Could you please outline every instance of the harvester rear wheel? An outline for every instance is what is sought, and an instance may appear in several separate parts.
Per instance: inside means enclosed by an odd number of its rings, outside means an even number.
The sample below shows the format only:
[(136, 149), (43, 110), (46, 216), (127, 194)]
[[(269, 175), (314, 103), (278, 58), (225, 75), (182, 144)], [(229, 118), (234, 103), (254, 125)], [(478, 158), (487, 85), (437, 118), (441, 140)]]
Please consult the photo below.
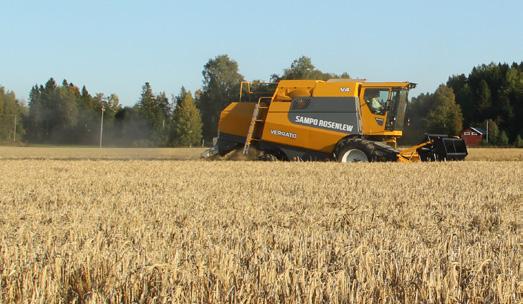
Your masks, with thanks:
[(343, 163), (352, 162), (368, 162), (373, 160), (372, 155), (373, 147), (368, 141), (362, 140), (358, 138), (352, 139), (346, 139), (339, 143), (335, 153), (335, 156), (338, 161)]

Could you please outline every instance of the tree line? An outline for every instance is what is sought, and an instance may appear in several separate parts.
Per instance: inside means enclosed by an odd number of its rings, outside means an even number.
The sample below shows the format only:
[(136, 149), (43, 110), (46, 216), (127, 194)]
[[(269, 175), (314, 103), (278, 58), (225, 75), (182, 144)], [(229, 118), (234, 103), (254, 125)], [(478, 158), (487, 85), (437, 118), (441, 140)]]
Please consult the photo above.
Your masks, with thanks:
[[(178, 95), (169, 97), (163, 92), (155, 93), (148, 81), (143, 85), (140, 99), (132, 106), (122, 106), (117, 95), (91, 94), (84, 85), (82, 89), (64, 79), (60, 85), (52, 77), (43, 85), (35, 85), (31, 90), (27, 105), (18, 100), (13, 92), (0, 87), (0, 142), (21, 141), (34, 144), (70, 144), (93, 145), (99, 142), (102, 110), (104, 144), (115, 146), (194, 146), (209, 143), (216, 134), (220, 111), (230, 102), (238, 100), (241, 81), (245, 81), (237, 62), (225, 54), (210, 59), (204, 66), (202, 73), (203, 78), (202, 87), (193, 93), (182, 87)], [(491, 64), (474, 67), (469, 74), (454, 75), (432, 93), (423, 93), (411, 99), (407, 112), (408, 119), (402, 143), (412, 143), (420, 140), (424, 133), (440, 133), (458, 135), (464, 126), (483, 127), (488, 123), (490, 144), (523, 146), (523, 62), (518, 64)], [(275, 82), (285, 79), (311, 79), (350, 78), (348, 72), (338, 75), (321, 71), (314, 66), (310, 58), (303, 56), (293, 61), (282, 73), (271, 75), (270, 81)]]
[(486, 127), (488, 120), (489, 134), (489, 141), (494, 144), (503, 145), (514, 143), (521, 144), (523, 133), (523, 62), (511, 64), (491, 64), (474, 67), (468, 75), (463, 74), (451, 76), (447, 82), (447, 86), (452, 89), (462, 110), (463, 116), (463, 125), (472, 126)]
[[(140, 98), (134, 106), (128, 107), (122, 107), (117, 96), (113, 94), (106, 96), (100, 93), (91, 95), (85, 86), (81, 89), (65, 80), (59, 86), (52, 77), (43, 85), (35, 86), (31, 89), (30, 98), (24, 121), (25, 138), (29, 143), (48, 144), (74, 144), (91, 145), (99, 142), (101, 122), (103, 113), (103, 134), (104, 142), (110, 145), (133, 146), (143, 146), (196, 145), (200, 143), (201, 123), (199, 112), (194, 104), (192, 93), (182, 88), (179, 95), (169, 99), (164, 92), (154, 93), (149, 82), (143, 85)], [(184, 134), (193, 131), (196, 136), (180, 136), (180, 125), (185, 127)]]

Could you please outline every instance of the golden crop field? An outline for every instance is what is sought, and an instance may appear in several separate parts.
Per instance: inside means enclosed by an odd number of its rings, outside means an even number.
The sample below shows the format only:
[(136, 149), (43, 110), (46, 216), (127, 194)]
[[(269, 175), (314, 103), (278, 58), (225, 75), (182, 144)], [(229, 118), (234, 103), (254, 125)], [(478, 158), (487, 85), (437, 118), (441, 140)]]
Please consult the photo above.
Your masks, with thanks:
[(392, 163), (353, 164), (290, 162), (241, 162), (110, 160), (1, 160), (0, 168), (0, 303), (347, 303), (520, 303), (523, 291), (522, 243), (523, 161), (484, 161), (406, 164)]
[(466, 159), (466, 161), (476, 161), (480, 160), (495, 161), (523, 161), (523, 149), (519, 148), (469, 148), (468, 150), (469, 154)]

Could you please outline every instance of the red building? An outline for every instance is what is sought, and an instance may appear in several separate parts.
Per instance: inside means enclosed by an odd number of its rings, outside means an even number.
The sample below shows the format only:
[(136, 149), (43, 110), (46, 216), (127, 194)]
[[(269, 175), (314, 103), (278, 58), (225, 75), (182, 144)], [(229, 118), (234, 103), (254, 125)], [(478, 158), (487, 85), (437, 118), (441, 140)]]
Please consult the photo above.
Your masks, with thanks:
[(470, 128), (466, 128), (461, 132), (461, 136), (465, 142), (467, 146), (476, 146), (480, 145), (483, 139), (485, 132), (483, 129), (474, 127), (468, 127)]

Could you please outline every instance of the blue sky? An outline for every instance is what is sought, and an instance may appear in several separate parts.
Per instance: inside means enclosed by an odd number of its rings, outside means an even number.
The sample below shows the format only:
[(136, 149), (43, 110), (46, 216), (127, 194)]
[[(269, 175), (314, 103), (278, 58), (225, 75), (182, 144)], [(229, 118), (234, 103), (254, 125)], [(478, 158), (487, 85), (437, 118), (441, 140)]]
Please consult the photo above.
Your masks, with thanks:
[(138, 100), (143, 83), (149, 81), (156, 92), (165, 91), (168, 95), (177, 94), (182, 85), (193, 91), (202, 85), (202, 67), (210, 58), (226, 53), (239, 63), (241, 73), (248, 79), (268, 79), (272, 73), (280, 73), (302, 54), (311, 57), (314, 64), (322, 71), (340, 73), (346, 71), (353, 77), (366, 78), (370, 81), (411, 81), (419, 84), (413, 95), (433, 90), (450, 75), (469, 72), (473, 66), (483, 63), (523, 61), (523, 1), (457, 1), (283, 1), (125, 1), (121, 0), (61, 1), (27, 1), (1, 0), (0, 35), (2, 42), (0, 49), (0, 85), (14, 91), (18, 97), (27, 100), (30, 88), (35, 84), (44, 84), (50, 76), (59, 81), (65, 78), (78, 85), (86, 85), (90, 92), (117, 93), (123, 105), (132, 105)]

